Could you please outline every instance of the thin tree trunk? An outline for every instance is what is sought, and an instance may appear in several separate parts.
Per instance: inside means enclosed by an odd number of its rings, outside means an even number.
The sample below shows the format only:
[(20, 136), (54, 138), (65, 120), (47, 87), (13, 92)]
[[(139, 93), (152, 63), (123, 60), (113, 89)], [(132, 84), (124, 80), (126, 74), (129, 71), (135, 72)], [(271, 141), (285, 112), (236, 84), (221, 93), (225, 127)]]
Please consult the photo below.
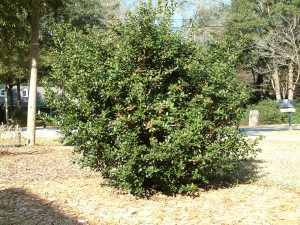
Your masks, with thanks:
[(282, 98), (281, 99), (280, 84), (279, 71), (278, 64), (275, 63), (273, 76), (274, 84), (274, 89), (276, 97), (277, 100), (281, 100)]
[(9, 85), (5, 84), (5, 116), (6, 124), (8, 127), (9, 123), (9, 113), (8, 98), (8, 86)]
[(13, 108), (13, 86), (11, 85), (9, 85), (8, 89), (8, 93), (9, 99), (8, 97), (9, 101), (9, 118), (12, 118)]
[(280, 87), (281, 87), (280, 91), (281, 89), (281, 96), (284, 100), (287, 96), (288, 88), (288, 83), (284, 82), (283, 84), (282, 82)]
[(260, 5), (261, 11), (264, 12), (264, 4), (261, 0)]
[(18, 79), (17, 82), (17, 107), (20, 111), (21, 107), (21, 94), (20, 91), (21, 93), (21, 88), (20, 79)]
[(30, 84), (29, 97), (28, 106), (27, 129), (27, 144), (30, 145), (35, 145), (35, 131), (36, 111), (36, 107), (37, 85), (37, 70), (38, 66), (39, 36), (39, 16), (40, 0), (32, 0), (32, 12), (31, 35), (31, 53), (30, 57), (31, 59), (30, 80)]
[(292, 61), (289, 64), (288, 79), (288, 99), (293, 99), (294, 89), (294, 65)]

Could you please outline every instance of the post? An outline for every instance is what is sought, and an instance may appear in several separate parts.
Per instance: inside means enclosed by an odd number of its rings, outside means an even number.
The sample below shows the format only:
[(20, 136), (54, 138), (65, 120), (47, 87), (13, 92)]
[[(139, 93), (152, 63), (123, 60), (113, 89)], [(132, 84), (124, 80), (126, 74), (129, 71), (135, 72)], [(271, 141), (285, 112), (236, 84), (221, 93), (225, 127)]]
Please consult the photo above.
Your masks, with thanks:
[(292, 112), (289, 112), (288, 115), (289, 126), (289, 130), (292, 130)]
[(259, 126), (259, 114), (258, 110), (250, 110), (249, 117), (249, 127), (254, 127)]
[(292, 113), (296, 111), (296, 100), (294, 99), (283, 99), (281, 100), (277, 100), (276, 106), (279, 108), (282, 113), (287, 113), (288, 116), (289, 130), (292, 130)]

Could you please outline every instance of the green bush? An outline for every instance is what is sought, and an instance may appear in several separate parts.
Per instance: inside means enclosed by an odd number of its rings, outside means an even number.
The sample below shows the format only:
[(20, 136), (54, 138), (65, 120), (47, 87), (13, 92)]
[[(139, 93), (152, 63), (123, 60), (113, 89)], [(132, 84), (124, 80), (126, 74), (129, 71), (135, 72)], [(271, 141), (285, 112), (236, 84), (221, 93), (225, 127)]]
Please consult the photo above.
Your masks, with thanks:
[[(249, 116), (250, 110), (258, 110), (259, 112), (259, 120), (260, 124), (277, 124), (288, 123), (288, 118), (287, 114), (279, 112), (281, 111), (276, 106), (276, 100), (271, 99), (267, 98), (262, 100), (256, 104), (250, 105), (248, 105), (245, 111), (241, 120), (241, 124), (244, 125), (248, 125), (249, 121)], [(293, 113), (293, 123), (300, 123), (300, 105), (296, 103), (296, 113)]]
[[(46, 83), (47, 88), (48, 104), (55, 109), (56, 116), (67, 141), (74, 144), (76, 152), (82, 153), (81, 164), (100, 171), (108, 179), (109, 183), (119, 188), (131, 190), (135, 194), (142, 195), (154, 189), (168, 193), (188, 193), (193, 191), (215, 171), (229, 171), (235, 168), (240, 157), (255, 153), (254, 143), (247, 142), (234, 126), (238, 123), (242, 105), (249, 98), (247, 90), (234, 79), (234, 65), (237, 55), (232, 46), (226, 42), (216, 42), (208, 46), (201, 46), (183, 37), (171, 28), (171, 12), (160, 6), (156, 9), (143, 4), (135, 14), (129, 15), (125, 21), (117, 23), (105, 37), (93, 29), (88, 35), (59, 26), (53, 26), (51, 32), (60, 39), (53, 51), (53, 70)], [(63, 82), (63, 95), (50, 90), (55, 85), (60, 88)]]
[(26, 127), (27, 125), (27, 109), (18, 109), (14, 111), (12, 117), (13, 117), (13, 121), (15, 125), (16, 124), (22, 127)]
[(40, 125), (44, 127), (49, 126), (54, 126), (55, 124), (55, 118), (50, 116), (48, 113), (42, 112), (36, 115), (36, 121), (37, 125)]
[(276, 100), (270, 99), (264, 99), (257, 103), (258, 104), (248, 105), (247, 107), (242, 120), (241, 123), (245, 125), (248, 125), (249, 121), (249, 114), (251, 110), (258, 110), (259, 114), (259, 123), (262, 124), (280, 124), (284, 122), (284, 116), (276, 106)]

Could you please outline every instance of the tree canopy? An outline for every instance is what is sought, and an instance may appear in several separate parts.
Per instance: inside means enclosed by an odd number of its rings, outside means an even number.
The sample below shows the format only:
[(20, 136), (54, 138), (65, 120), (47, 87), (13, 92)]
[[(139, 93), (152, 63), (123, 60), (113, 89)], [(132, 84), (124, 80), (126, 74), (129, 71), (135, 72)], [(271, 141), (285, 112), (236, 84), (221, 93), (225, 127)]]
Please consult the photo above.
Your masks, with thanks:
[[(36, 91), (40, 54), (42, 57), (42, 69), (40, 75), (46, 76), (51, 68), (47, 62), (50, 56), (47, 49), (51, 44), (47, 38), (48, 33), (47, 29), (48, 23), (54, 21), (57, 23), (71, 23), (74, 28), (83, 30), (92, 27), (100, 26), (104, 27), (109, 19), (108, 16), (113, 14), (108, 10), (112, 10), (118, 6), (118, 1), (112, 1), (108, 4), (97, 0), (92, 1), (80, 0), (38, 0), (28, 1), (22, 0), (12, 3), (6, 0), (0, 2), (0, 11), (1, 15), (0, 22), (0, 47), (1, 51), (0, 56), (0, 82), (10, 86), (23, 82), (27, 84), (30, 79), (30, 85), (28, 109), (28, 123), (28, 143), (34, 144), (35, 140), (35, 135)], [(40, 27), (41, 23), (44, 35), (41, 43)], [(43, 49), (39, 55), (40, 45)], [(30, 78), (28, 75), (28, 70), (30, 70)], [(12, 103), (10, 103), (11, 107), (12, 112)]]
[(300, 5), (298, 0), (287, 1), (283, 0), (271, 1), (236, 0), (231, 2), (230, 14), (227, 20), (226, 27), (227, 34), (235, 38), (244, 40), (244, 46), (245, 53), (241, 59), (241, 64), (244, 66), (243, 69), (250, 70), (257, 84), (267, 84), (273, 88), (277, 99), (286, 98), (293, 98), (293, 94), (299, 79), (299, 73), (300, 67), (298, 57), (299, 53), (299, 19)]

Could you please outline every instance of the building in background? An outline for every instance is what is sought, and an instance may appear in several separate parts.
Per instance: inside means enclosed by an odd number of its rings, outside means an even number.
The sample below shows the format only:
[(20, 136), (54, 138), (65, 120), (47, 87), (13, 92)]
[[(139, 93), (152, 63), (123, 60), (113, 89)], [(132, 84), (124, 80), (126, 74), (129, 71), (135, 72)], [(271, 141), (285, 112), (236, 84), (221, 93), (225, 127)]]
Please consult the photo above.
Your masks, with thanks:
[[(37, 113), (38, 113), (42, 112), (47, 113), (52, 116), (53, 114), (53, 110), (42, 102), (45, 98), (45, 90), (43, 87), (39, 86), (37, 88)], [(4, 85), (0, 85), (0, 106), (1, 104), (0, 113), (0, 123), (5, 121), (5, 89)], [(21, 107), (23, 110), (27, 110), (28, 104), (29, 91), (29, 87), (27, 86), (21, 86), (20, 92), (21, 98)], [(18, 104), (17, 103), (17, 86), (12, 87), (13, 103), (13, 109), (17, 109)], [(8, 101), (8, 104), (10, 104), (10, 101)]]

